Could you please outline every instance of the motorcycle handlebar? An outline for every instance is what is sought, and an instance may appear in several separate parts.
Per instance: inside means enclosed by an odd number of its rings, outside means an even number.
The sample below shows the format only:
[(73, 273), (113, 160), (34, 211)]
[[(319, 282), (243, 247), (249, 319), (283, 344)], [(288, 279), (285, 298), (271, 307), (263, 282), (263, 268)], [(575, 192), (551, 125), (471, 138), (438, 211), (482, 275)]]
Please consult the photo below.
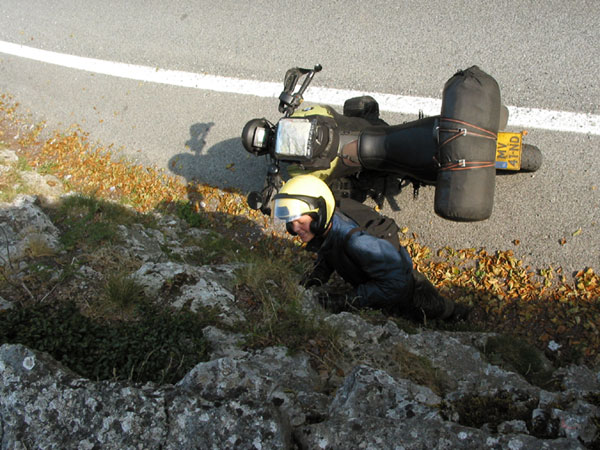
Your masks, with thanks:
[[(320, 64), (316, 64), (313, 69), (293, 68), (288, 70), (284, 78), (284, 89), (279, 98), (280, 102), (279, 111), (290, 116), (301, 103), (303, 94), (308, 87), (316, 73), (322, 70), (322, 66)], [(298, 82), (302, 76), (306, 76), (299, 90), (295, 94), (293, 92)]]

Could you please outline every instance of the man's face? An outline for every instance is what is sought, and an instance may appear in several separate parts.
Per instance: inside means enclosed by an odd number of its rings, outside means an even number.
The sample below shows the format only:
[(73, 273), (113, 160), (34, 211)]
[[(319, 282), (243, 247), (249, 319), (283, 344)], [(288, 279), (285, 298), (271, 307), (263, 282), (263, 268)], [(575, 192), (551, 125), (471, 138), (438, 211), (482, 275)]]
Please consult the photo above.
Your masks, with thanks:
[(302, 216), (295, 220), (291, 222), (293, 231), (298, 235), (303, 242), (309, 242), (316, 236), (310, 230), (310, 225), (313, 220), (310, 216), (306, 215), (302, 215)]

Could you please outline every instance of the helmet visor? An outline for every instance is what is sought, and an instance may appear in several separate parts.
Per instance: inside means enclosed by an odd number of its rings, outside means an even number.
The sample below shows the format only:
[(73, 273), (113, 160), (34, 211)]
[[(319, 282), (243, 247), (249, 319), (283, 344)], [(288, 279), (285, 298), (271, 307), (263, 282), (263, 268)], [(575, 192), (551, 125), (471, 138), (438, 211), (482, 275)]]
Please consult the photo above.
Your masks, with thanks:
[(275, 219), (280, 220), (286, 223), (290, 222), (299, 218), (303, 215), (316, 210), (315, 207), (311, 205), (306, 201), (298, 198), (290, 197), (277, 198), (276, 196), (273, 207), (273, 215)]

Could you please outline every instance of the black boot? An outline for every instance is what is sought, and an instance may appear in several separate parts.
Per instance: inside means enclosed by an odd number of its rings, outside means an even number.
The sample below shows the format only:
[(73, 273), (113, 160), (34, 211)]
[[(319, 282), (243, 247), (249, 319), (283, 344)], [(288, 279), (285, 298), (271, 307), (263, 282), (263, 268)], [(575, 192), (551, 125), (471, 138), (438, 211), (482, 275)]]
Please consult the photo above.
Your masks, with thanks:
[(455, 321), (455, 322), (467, 320), (471, 310), (471, 308), (467, 306), (460, 303), (454, 303), (454, 309), (451, 315), (445, 320), (450, 321)]
[(413, 269), (414, 290), (413, 299), (413, 310), (414, 314), (419, 321), (434, 320), (434, 319), (453, 320), (454, 313), (461, 313), (463, 316), (463, 311), (457, 310), (463, 308), (462, 305), (457, 309), (457, 306), (453, 301), (442, 296), (431, 282), (422, 274)]

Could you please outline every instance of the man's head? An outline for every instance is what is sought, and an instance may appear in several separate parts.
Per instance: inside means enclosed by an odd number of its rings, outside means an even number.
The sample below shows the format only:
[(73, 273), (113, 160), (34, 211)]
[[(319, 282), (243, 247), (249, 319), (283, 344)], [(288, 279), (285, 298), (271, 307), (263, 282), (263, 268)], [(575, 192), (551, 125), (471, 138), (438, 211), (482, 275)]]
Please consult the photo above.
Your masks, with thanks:
[(274, 197), (274, 206), (273, 210), (275, 218), (284, 221), (288, 232), (293, 235), (297, 235), (305, 242), (309, 242), (316, 236), (322, 235), (329, 228), (335, 207), (335, 199), (329, 187), (320, 179), (311, 175), (301, 175), (290, 179)]

